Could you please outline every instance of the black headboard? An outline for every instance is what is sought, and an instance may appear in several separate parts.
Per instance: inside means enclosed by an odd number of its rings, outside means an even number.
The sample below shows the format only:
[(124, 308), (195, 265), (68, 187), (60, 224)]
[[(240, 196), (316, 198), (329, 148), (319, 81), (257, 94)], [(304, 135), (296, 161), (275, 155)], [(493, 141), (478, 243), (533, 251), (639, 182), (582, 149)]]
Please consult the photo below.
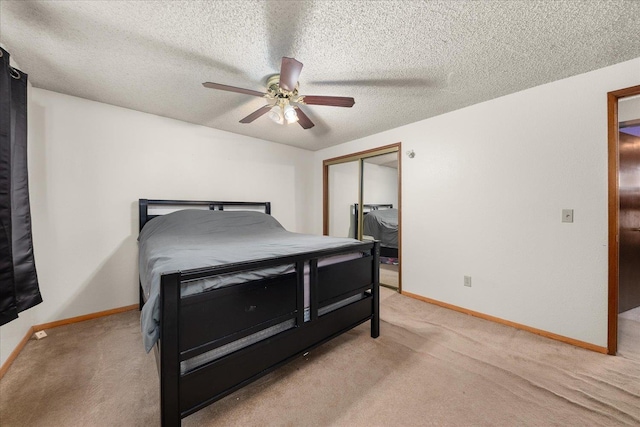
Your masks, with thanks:
[(161, 215), (154, 215), (149, 213), (149, 207), (170, 207), (183, 208), (207, 206), (209, 210), (225, 210), (225, 207), (235, 207), (239, 206), (249, 208), (253, 207), (262, 209), (265, 214), (271, 214), (271, 206), (270, 202), (248, 202), (226, 201), (210, 201), (164, 200), (139, 199), (139, 230), (142, 230), (143, 226), (150, 220)]

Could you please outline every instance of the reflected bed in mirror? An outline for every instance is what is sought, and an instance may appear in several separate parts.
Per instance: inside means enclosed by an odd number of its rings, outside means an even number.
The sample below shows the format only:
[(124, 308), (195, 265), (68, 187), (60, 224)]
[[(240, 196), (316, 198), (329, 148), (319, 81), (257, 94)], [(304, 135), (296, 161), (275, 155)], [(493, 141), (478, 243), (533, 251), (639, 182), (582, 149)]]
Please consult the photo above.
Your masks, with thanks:
[[(398, 210), (393, 207), (393, 204), (363, 204), (363, 221), (362, 240), (377, 240), (381, 242), (380, 251), (380, 285), (386, 287), (399, 291), (399, 268), (398, 245)], [(354, 203), (355, 216), (358, 216), (359, 205)], [(356, 237), (359, 231), (356, 230)]]
[[(363, 204), (363, 240), (379, 240), (381, 243), (381, 257), (390, 258), (394, 259), (390, 264), (398, 264), (398, 210), (393, 208), (393, 204)], [(356, 219), (358, 216), (359, 206), (356, 202), (354, 205)], [(356, 226), (354, 237), (358, 238), (358, 230)]]

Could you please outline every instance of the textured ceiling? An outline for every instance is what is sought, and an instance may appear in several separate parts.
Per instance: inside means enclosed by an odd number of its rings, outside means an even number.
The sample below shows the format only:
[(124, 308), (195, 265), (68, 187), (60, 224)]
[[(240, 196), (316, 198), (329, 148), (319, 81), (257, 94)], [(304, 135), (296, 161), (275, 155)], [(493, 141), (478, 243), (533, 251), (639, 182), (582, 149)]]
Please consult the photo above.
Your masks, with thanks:
[[(0, 41), (17, 60), (37, 87), (264, 139), (314, 150), (359, 138), (558, 79), (640, 57), (640, 1), (219, 1), (0, 1)], [(296, 124), (280, 126), (264, 116), (249, 125), (237, 122), (266, 103), (261, 98), (203, 88), (201, 83), (207, 81), (264, 91), (267, 76), (278, 72), (281, 56), (294, 57), (305, 64), (299, 80), (301, 95), (353, 96), (357, 102), (353, 108), (306, 106), (305, 112), (317, 126), (307, 131)]]

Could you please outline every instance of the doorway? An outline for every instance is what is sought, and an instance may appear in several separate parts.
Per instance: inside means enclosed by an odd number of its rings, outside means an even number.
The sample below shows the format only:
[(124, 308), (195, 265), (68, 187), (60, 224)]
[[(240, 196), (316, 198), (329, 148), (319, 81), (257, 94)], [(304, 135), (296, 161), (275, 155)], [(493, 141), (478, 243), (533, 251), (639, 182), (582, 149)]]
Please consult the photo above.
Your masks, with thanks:
[(400, 142), (386, 146), (329, 159), (323, 161), (323, 234), (339, 237), (349, 237), (364, 241), (377, 240), (381, 242), (380, 284), (401, 293), (401, 175)]
[(608, 344), (608, 354), (615, 355), (618, 350), (618, 342), (621, 322), (626, 328), (637, 310), (637, 322), (640, 322), (640, 101), (640, 85), (608, 93), (608, 103), (609, 211), (609, 259)]

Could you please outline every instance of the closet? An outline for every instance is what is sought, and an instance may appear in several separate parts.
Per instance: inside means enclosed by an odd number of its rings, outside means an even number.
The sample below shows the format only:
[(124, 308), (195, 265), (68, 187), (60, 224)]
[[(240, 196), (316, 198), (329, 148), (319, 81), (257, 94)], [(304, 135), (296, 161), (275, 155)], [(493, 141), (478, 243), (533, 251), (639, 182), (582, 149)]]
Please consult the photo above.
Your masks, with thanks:
[(350, 237), (362, 240), (379, 240), (381, 244), (381, 285), (400, 291), (401, 287), (400, 273), (401, 263), (401, 239), (400, 226), (401, 220), (400, 143), (325, 160), (323, 166), (323, 234), (339, 237)]

